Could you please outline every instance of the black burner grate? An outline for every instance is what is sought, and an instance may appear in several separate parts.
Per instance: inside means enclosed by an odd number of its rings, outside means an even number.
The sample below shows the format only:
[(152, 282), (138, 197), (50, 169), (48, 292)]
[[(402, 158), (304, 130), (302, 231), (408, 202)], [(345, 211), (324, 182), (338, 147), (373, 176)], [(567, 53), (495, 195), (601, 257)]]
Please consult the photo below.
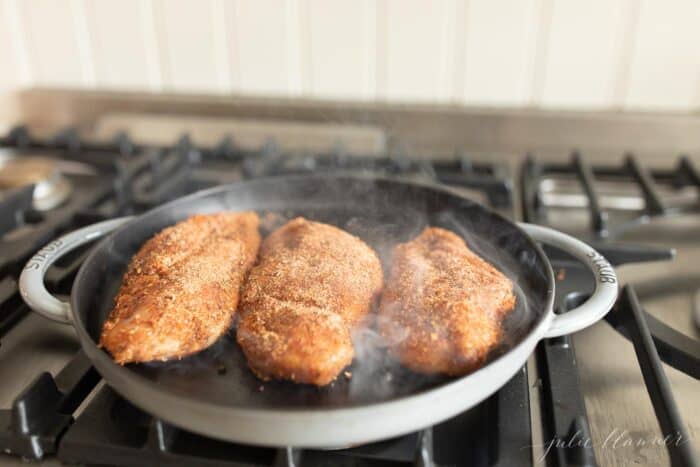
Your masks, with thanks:
[[(659, 193), (660, 186), (668, 186), (678, 190), (686, 187), (695, 188), (700, 195), (700, 176), (691, 159), (682, 155), (674, 168), (647, 170), (633, 154), (626, 154), (621, 165), (589, 165), (578, 152), (573, 152), (569, 162), (539, 162), (529, 155), (522, 169), (523, 216), (530, 222), (548, 223), (547, 207), (543, 197), (541, 182), (549, 176), (566, 176), (577, 181), (586, 197), (585, 206), (589, 213), (591, 235), (590, 240), (598, 240), (614, 236), (618, 232), (637, 224), (641, 218), (672, 214), (700, 212), (700, 197), (690, 204), (682, 206), (668, 206)], [(643, 205), (622, 225), (612, 225), (611, 220), (614, 216), (611, 209), (604, 208), (601, 201), (600, 184), (604, 180), (635, 183), (643, 201)]]
[[(657, 185), (664, 183), (675, 188), (692, 187), (700, 191), (698, 172), (688, 157), (681, 157), (675, 168), (668, 170), (646, 170), (633, 155), (626, 155), (621, 166), (589, 166), (578, 152), (574, 152), (569, 163), (539, 163), (532, 157), (527, 158), (521, 172), (522, 210), (525, 221), (548, 224), (548, 215), (541, 191), (543, 180), (552, 175), (568, 175), (578, 179), (587, 200), (585, 206), (589, 212), (591, 234), (588, 240), (615, 265), (628, 263), (672, 258), (674, 253), (667, 249), (610, 242), (610, 212), (601, 206), (597, 182), (603, 177), (636, 183), (643, 200), (643, 205), (629, 222), (634, 225), (638, 218), (700, 211), (700, 202), (681, 207), (670, 208), (658, 193)], [(633, 287), (627, 285), (615, 307), (606, 317), (606, 321), (633, 343), (645, 382), (664, 436), (689, 438), (662, 367), (661, 360), (695, 378), (700, 377), (700, 343), (666, 325), (643, 310), (639, 304)], [(590, 431), (585, 416), (585, 407), (578, 380), (572, 340), (566, 337), (546, 340), (538, 349), (538, 362), (546, 380), (544, 386), (545, 396), (555, 402), (566, 400), (574, 410), (554, 411), (545, 427), (545, 437), (549, 439), (571, 439), (572, 434), (579, 430), (586, 437)], [(558, 284), (557, 294), (561, 313), (574, 306), (592, 292), (589, 278), (588, 290), (580, 286), (570, 289), (571, 284), (586, 282), (584, 277)], [(577, 449), (558, 449), (553, 460), (554, 465), (582, 464), (595, 465), (595, 459), (592, 448), (581, 447)], [(667, 447), (673, 466), (697, 465), (690, 443), (668, 443)], [(569, 267), (566, 276), (587, 274), (581, 269)]]

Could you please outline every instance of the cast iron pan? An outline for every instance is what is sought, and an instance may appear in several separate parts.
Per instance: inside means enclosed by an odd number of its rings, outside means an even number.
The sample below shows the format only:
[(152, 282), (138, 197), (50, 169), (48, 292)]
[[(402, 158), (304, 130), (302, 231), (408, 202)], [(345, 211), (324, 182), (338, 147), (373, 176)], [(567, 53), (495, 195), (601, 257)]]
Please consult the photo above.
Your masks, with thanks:
[[(393, 245), (413, 238), (427, 225), (443, 227), (461, 235), (470, 247), (504, 272), (516, 284), (517, 308), (506, 318), (504, 343), (492, 354), (488, 366), (502, 359), (527, 338), (551, 309), (553, 286), (551, 267), (539, 246), (515, 224), (479, 204), (444, 188), (385, 179), (339, 176), (287, 176), (242, 182), (203, 191), (167, 204), (132, 219), (94, 247), (75, 279), (71, 297), (72, 319), (85, 350), (109, 384), (142, 408), (179, 426), (222, 439), (268, 445), (291, 444), (316, 447), (368, 441), (409, 431), (440, 421), (447, 412), (435, 410), (436, 415), (389, 429), (371, 430), (367, 413), (381, 414), (380, 408), (400, 411), (410, 419), (412, 410), (433, 410), (416, 402), (454, 404), (453, 415), (498, 389), (513, 374), (478, 382), (474, 374), (461, 378), (429, 377), (412, 373), (387, 356), (381, 338), (371, 329), (355, 333), (357, 355), (349, 379), (342, 374), (332, 386), (320, 388), (283, 382), (262, 382), (252, 374), (235, 339), (235, 328), (205, 352), (177, 361), (119, 366), (97, 344), (103, 323), (108, 315), (128, 263), (140, 246), (158, 231), (196, 213), (254, 210), (260, 214), (267, 230), (297, 216), (335, 225), (363, 239), (378, 252), (386, 268)], [(473, 386), (474, 393), (465, 392), (470, 377), (478, 385), (494, 385), (486, 391)], [(327, 433), (336, 426), (336, 436)], [(333, 418), (344, 414), (352, 418)], [(515, 367), (522, 366), (526, 355)]]

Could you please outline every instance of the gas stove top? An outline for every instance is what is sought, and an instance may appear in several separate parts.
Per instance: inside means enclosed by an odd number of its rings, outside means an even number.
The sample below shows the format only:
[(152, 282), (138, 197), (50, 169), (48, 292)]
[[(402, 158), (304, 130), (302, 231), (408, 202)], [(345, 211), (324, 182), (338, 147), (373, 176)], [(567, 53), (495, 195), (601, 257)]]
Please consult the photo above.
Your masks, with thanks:
[[(409, 435), (374, 444), (332, 451), (303, 450), (284, 446), (275, 449), (241, 445), (213, 440), (179, 429), (140, 411), (105, 385), (80, 350), (71, 328), (46, 321), (28, 310), (17, 293), (17, 276), (27, 258), (54, 237), (89, 223), (144, 211), (167, 201), (204, 188), (251, 178), (303, 172), (361, 172), (442, 183), (490, 206), (511, 218), (553, 225), (590, 241), (616, 265), (671, 259), (673, 246), (681, 253), (693, 250), (694, 242), (657, 241), (633, 237), (641, 222), (674, 214), (688, 218), (699, 208), (700, 178), (690, 159), (681, 159), (678, 166), (650, 172), (631, 156), (618, 165), (591, 166), (578, 154), (567, 163), (545, 163), (531, 157), (519, 168), (504, 160), (458, 153), (450, 159), (429, 157), (367, 156), (346, 153), (340, 147), (328, 153), (286, 153), (271, 140), (257, 150), (238, 148), (231, 137), (209, 147), (196, 145), (186, 136), (166, 147), (135, 144), (124, 132), (108, 140), (86, 140), (70, 129), (50, 138), (37, 138), (20, 126), (0, 140), (0, 150), (14, 160), (36, 158), (53, 163), (70, 191), (58, 205), (38, 210), (33, 186), (11, 186), (0, 190), (0, 388), (0, 448), (8, 454), (0, 459), (3, 465), (18, 457), (58, 463), (97, 465), (353, 465), (506, 465), (608, 465), (646, 456), (648, 462), (682, 465), (693, 461), (700, 406), (693, 396), (700, 373), (700, 350), (690, 310), (682, 326), (669, 327), (659, 314), (648, 314), (639, 303), (659, 296), (648, 287), (626, 286), (617, 305), (606, 321), (574, 337), (551, 339), (540, 344), (534, 357), (509, 383), (482, 404), (446, 422)], [(631, 371), (646, 384), (635, 388), (634, 399), (653, 408), (652, 427), (638, 428), (623, 418), (601, 416), (607, 409), (594, 394), (608, 387), (594, 378), (616, 378), (598, 373), (591, 361), (600, 360), (600, 367), (625, 375)], [(578, 262), (552, 251), (558, 281), (557, 302), (563, 312), (591, 291), (593, 282)], [(82, 248), (49, 270), (46, 282), (52, 291), (66, 296), (87, 250)], [(680, 440), (642, 449), (632, 446), (600, 446), (614, 429), (631, 431), (624, 436), (632, 440), (667, 435)], [(617, 370), (609, 362), (618, 346), (632, 341), (636, 367)], [(691, 266), (678, 274), (686, 280), (689, 292), (698, 293)], [(622, 277), (638, 283), (641, 276), (623, 272)], [(91, 170), (66, 170), (66, 163), (87, 167)], [(670, 228), (670, 232), (693, 231), (693, 226)], [(625, 404), (627, 399), (611, 399), (603, 404)], [(674, 368), (667, 377), (662, 361)], [(577, 359), (574, 349), (587, 355), (585, 360)]]

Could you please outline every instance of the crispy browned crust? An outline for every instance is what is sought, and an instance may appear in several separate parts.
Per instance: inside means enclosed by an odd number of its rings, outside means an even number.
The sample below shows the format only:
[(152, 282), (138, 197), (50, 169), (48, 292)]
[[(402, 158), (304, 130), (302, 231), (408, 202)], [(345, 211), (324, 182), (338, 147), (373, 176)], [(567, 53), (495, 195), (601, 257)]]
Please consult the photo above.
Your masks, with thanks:
[(393, 252), (391, 272), (381, 299), (378, 319), (380, 331), (389, 343), (391, 352), (405, 365), (415, 371), (428, 374), (439, 373), (451, 375), (463, 375), (481, 366), (488, 354), (501, 340), (503, 317), (514, 308), (516, 299), (511, 281), (487, 262), (471, 251), (460, 237), (444, 229), (431, 227), (426, 229), (414, 240), (398, 245)]
[(254, 212), (228, 213), (196, 215), (163, 230), (146, 242), (132, 259), (115, 300), (115, 305), (103, 327), (100, 345), (109, 351), (117, 363), (141, 362), (179, 358), (201, 351), (212, 344), (230, 328), (238, 304), (241, 286), (248, 271), (254, 262), (261, 240), (258, 230), (259, 218)]
[(382, 286), (383, 276), (380, 262), (375, 252), (361, 240), (333, 226), (296, 218), (274, 232), (263, 241), (258, 262), (251, 271), (244, 288), (237, 339), (247, 357), (250, 368), (261, 379), (280, 379), (323, 386), (329, 384), (352, 361), (354, 354), (350, 331), (365, 318)]

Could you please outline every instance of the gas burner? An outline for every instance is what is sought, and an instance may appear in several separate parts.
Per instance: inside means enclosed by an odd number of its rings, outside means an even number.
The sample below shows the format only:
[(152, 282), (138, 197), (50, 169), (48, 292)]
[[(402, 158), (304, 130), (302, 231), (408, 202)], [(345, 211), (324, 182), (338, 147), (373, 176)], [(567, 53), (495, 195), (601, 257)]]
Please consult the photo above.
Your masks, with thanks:
[(0, 193), (6, 192), (30, 185), (34, 185), (32, 207), (38, 211), (48, 211), (61, 205), (69, 198), (73, 190), (72, 185), (61, 169), (61, 164), (49, 158), (30, 156), (0, 155)]

